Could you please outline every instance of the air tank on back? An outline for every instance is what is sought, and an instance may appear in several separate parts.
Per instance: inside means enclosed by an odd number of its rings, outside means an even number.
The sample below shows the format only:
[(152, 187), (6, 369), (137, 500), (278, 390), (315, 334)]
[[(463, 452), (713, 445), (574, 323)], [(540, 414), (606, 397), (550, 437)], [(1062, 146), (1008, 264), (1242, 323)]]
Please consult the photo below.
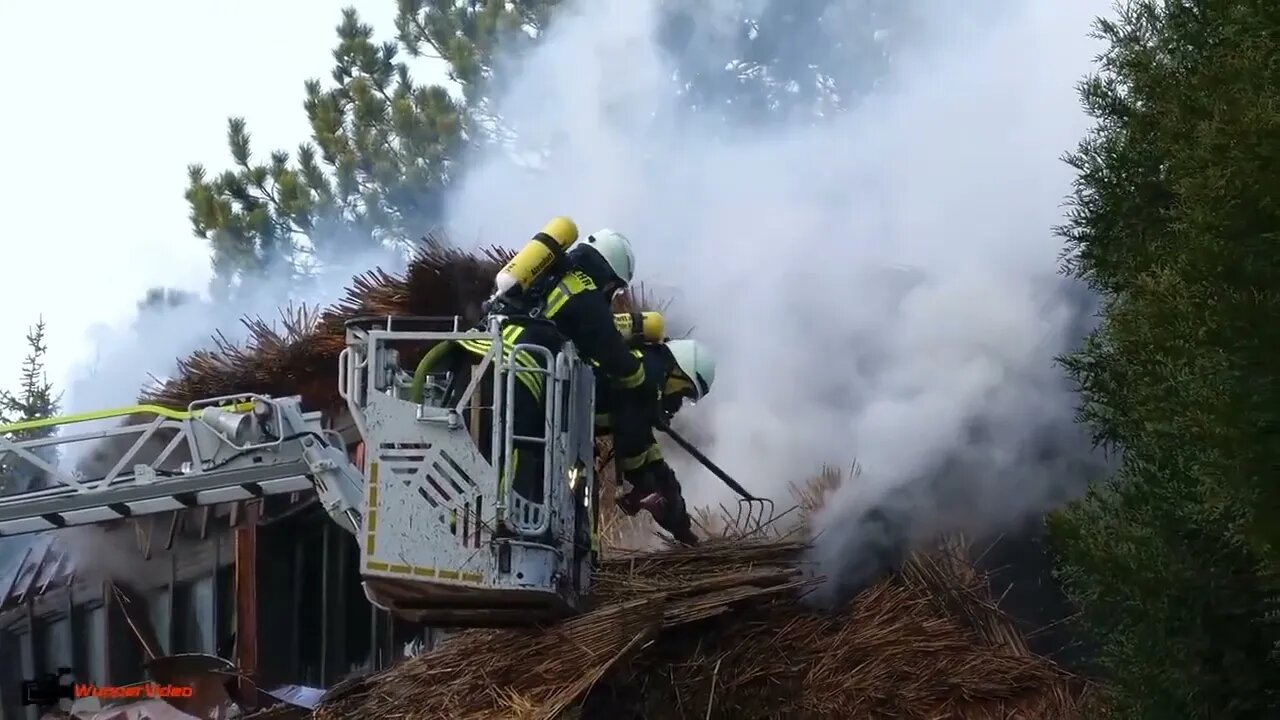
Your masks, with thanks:
[(579, 234), (576, 224), (568, 217), (554, 217), (495, 275), (495, 291), (488, 304), (493, 305), (518, 303), (522, 296), (536, 280), (554, 264), (577, 239)]
[(639, 313), (614, 313), (614, 319), (615, 325), (624, 339), (633, 344), (650, 343), (659, 343), (665, 339), (665, 321), (660, 313), (651, 311)]

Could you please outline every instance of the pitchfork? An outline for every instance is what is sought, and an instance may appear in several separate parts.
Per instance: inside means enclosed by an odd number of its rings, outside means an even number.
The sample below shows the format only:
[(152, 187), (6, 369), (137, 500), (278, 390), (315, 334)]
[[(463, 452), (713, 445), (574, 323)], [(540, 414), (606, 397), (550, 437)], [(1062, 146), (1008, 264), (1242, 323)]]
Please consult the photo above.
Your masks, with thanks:
[(735, 480), (687, 440), (671, 428), (668, 423), (662, 422), (658, 427), (707, 469), (741, 497), (738, 503), (738, 509), (732, 522), (733, 526), (743, 537), (760, 531), (775, 518), (775, 506), (772, 500), (753, 496)]

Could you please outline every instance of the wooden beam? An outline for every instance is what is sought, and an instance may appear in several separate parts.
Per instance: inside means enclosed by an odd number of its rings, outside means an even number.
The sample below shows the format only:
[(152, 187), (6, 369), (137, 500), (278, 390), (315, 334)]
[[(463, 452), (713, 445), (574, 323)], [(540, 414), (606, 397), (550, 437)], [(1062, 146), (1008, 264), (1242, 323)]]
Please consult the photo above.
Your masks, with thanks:
[(144, 561), (149, 561), (152, 556), (152, 537), (159, 515), (153, 515), (147, 518), (145, 530), (141, 520), (134, 520), (134, 526), (139, 548), (141, 552)]
[(331, 653), (339, 670), (345, 672), (347, 665), (347, 609), (347, 591), (350, 580), (347, 565), (350, 554), (357, 547), (355, 543), (342, 542), (343, 538), (339, 536), (338, 541), (334, 545), (331, 560), (334, 564), (336, 580), (335, 586), (326, 592), (333, 593), (334, 607), (331, 613), (332, 617), (326, 632), (332, 634)]
[(127, 626), (133, 634), (143, 652), (146, 662), (166, 654), (163, 648), (159, 647), (156, 632), (147, 614), (145, 599), (114, 583), (111, 586), (112, 596)]
[(92, 678), (90, 681), (108, 685), (115, 678), (111, 650), (112, 623), (110, 606), (111, 598), (108, 582), (103, 581), (99, 588), (100, 603), (104, 613), (103, 622), (103, 642), (102, 646), (104, 677), (100, 678)]
[[(250, 502), (245, 504), (241, 523), (236, 527), (234, 542), (234, 565), (237, 621), (235, 663), (244, 675), (252, 676), (256, 673), (258, 661), (258, 641), (256, 582), (256, 558), (258, 521), (260, 506), (258, 502)], [(258, 701), (256, 690), (250, 682), (242, 679), (240, 683), (241, 697), (254, 704)]]
[(212, 590), (211, 609), (212, 645), (211, 654), (219, 655), (219, 647), (222, 643), (222, 633), (225, 629), (220, 626), (220, 594), (221, 590), (220, 581), (220, 568), (222, 536), (220, 532), (213, 538), (214, 548), (213, 568), (211, 578)]
[(183, 510), (175, 510), (172, 514), (168, 531), (164, 546), (166, 551), (172, 551), (183, 516)]
[[(289, 659), (290, 677), (297, 681), (301, 681), (303, 664), (301, 648), (301, 612), (296, 610), (290, 613), (290, 648)], [(293, 608), (301, 608), (304, 601), (303, 587), (304, 571), (304, 554), (305, 542), (295, 542), (293, 546), (293, 570), (291, 590), (287, 597)]]
[(178, 574), (177, 565), (177, 554), (172, 552), (169, 556), (170, 562), (170, 575), (167, 582), (166, 601), (166, 633), (164, 641), (164, 650), (166, 654), (174, 652), (177, 646), (177, 637), (178, 623), (175, 618), (176, 602), (176, 590)]
[(78, 658), (75, 649), (76, 638), (83, 638), (87, 640), (84, 628), (78, 627), (72, 587), (68, 586), (66, 590), (66, 605), (68, 632), (64, 649), (67, 653), (68, 665), (75, 670)]
[(330, 566), (332, 523), (326, 523), (322, 526), (321, 575), (321, 611), (320, 634), (320, 684), (327, 687), (330, 682), (329, 671), (332, 666), (329, 656), (331, 597), (332, 584)]
[(36, 617), (32, 598), (28, 596), (24, 601), (25, 614), (30, 642), (31, 661), (33, 670), (32, 678), (37, 677), (36, 673), (40, 673), (40, 659), (48, 653), (44, 645), (44, 639), (39, 637), (40, 628), (37, 627)]

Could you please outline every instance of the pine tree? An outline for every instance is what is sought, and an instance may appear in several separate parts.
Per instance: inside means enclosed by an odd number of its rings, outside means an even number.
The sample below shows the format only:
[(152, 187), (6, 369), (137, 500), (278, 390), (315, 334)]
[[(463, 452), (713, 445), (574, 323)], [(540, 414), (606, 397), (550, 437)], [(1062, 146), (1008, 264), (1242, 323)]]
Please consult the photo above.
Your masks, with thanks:
[[(414, 240), (442, 219), (442, 192), (463, 171), (466, 149), (514, 139), (491, 103), (515, 76), (514, 67), (553, 21), (562, 0), (398, 0), (397, 43), (378, 43), (353, 9), (344, 9), (330, 87), (309, 80), (304, 104), (313, 135), (292, 154), (278, 150), (261, 159), (254, 156), (245, 119), (230, 118), (227, 137), (234, 167), (212, 176), (200, 165), (190, 166), (187, 196), (194, 233), (211, 244), (216, 290), (224, 295), (256, 277), (307, 276), (313, 268), (356, 253)], [(768, 2), (761, 13), (743, 10), (733, 22), (739, 30), (720, 56), (688, 43), (690, 28), (711, 10), (704, 5), (683, 0), (666, 1), (664, 38), (676, 69), (672, 92), (696, 112), (718, 110), (737, 120), (759, 122), (807, 111), (817, 118), (849, 107), (882, 77), (889, 53), (880, 31), (903, 24), (909, 16), (902, 3), (874, 0), (854, 5), (854, 17), (833, 12), (844, 6), (829, 0), (812, 3)], [(445, 87), (415, 84), (399, 52), (444, 60), (449, 78), (461, 88), (463, 101), (456, 101)], [(856, 42), (845, 41), (847, 22), (866, 30)]]
[[(430, 56), (446, 60), (450, 79), (462, 88), (469, 116), (474, 120), (492, 121), (496, 119), (488, 99), (501, 95), (506, 86), (502, 81), (510, 77), (506, 70), (536, 44), (562, 0), (398, 0), (396, 27), (401, 44), (412, 57)], [(477, 136), (487, 130), (484, 122), (469, 125)]]
[(187, 194), (195, 234), (211, 242), (215, 275), (224, 290), (257, 276), (304, 273), (317, 264), (415, 238), (440, 218), (441, 191), (454, 172), (453, 161), (463, 142), (462, 109), (443, 86), (416, 85), (406, 65), (399, 60), (396, 43), (375, 43), (371, 26), (361, 23), (354, 9), (346, 9), (339, 27), (331, 87), (324, 87), (319, 80), (307, 81), (304, 106), (312, 129), (312, 140), (299, 146), (295, 156), (283, 151), (272, 151), (265, 162), (254, 158), (245, 119), (233, 117), (228, 124), (228, 141), (235, 168), (211, 178), (199, 164), (190, 167)]
[[(29, 329), (26, 338), (29, 351), (22, 365), (18, 391), (0, 391), (0, 424), (18, 423), (50, 417), (57, 414), (62, 394), (56, 393), (45, 372), (45, 358), (47, 351), (45, 343), (45, 322), (41, 319)], [(28, 462), (10, 457), (0, 467), (0, 493), (24, 489), (33, 486), (43, 474)], [(53, 436), (56, 428), (37, 428), (6, 434), (8, 440), (21, 441)], [(42, 448), (35, 451), (36, 455), (52, 464), (58, 455), (52, 449)]]
[[(808, 2), (781, 0), (740, 4), (736, 16), (711, 23), (708, 13), (722, 11), (698, 0), (665, 0), (660, 37), (675, 66), (675, 90), (696, 114), (716, 113), (734, 122), (756, 124), (807, 119), (818, 121), (856, 106), (887, 75), (899, 31), (906, 29), (924, 8), (914, 0), (816, 0)], [(728, 28), (725, 37), (706, 39), (706, 27)]]
[(1063, 556), (1062, 576), (1081, 611), (1082, 626), (1099, 642), (1110, 710), (1122, 718), (1271, 718), (1280, 701), (1280, 632), (1274, 613), (1280, 563), (1280, 486), (1274, 480), (1280, 461), (1280, 368), (1276, 364), (1280, 341), (1280, 185), (1280, 40), (1280, 4), (1264, 0), (1135, 0), (1121, 4), (1118, 20), (1099, 22), (1099, 35), (1110, 44), (1097, 75), (1082, 85), (1082, 101), (1098, 124), (1067, 160), (1079, 173), (1069, 222), (1061, 230), (1068, 244), (1067, 271), (1087, 280), (1103, 299), (1102, 323), (1065, 365), (1081, 387), (1082, 414), (1100, 442), (1121, 450), (1121, 470), (1078, 505), (1056, 518), (1052, 528)]

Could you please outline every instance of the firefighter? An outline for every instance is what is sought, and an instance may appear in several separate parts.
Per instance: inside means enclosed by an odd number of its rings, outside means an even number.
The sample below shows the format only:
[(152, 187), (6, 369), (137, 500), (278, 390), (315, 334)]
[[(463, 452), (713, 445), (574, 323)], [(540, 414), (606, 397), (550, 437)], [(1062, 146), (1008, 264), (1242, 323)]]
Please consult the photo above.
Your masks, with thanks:
[(676, 474), (663, 457), (654, 434), (655, 428), (665, 424), (680, 410), (686, 400), (697, 402), (709, 394), (715, 375), (715, 360), (704, 345), (694, 340), (683, 339), (644, 344), (632, 350), (632, 354), (644, 365), (651, 401), (636, 403), (632, 396), (615, 392), (607, 381), (597, 381), (596, 398), (596, 424), (598, 436), (613, 434), (615, 455), (622, 477), (632, 486), (630, 491), (618, 498), (617, 505), (629, 516), (646, 509), (657, 523), (678, 541), (687, 545), (698, 544)]
[(527, 318), (551, 321), (563, 336), (573, 342), (581, 356), (610, 378), (616, 390), (638, 392), (645, 381), (643, 366), (630, 352), (630, 347), (615, 325), (611, 307), (614, 296), (629, 285), (634, 275), (635, 260), (630, 241), (615, 230), (601, 229), (579, 242), (577, 226), (569, 218), (557, 217), (548, 222), (504, 267), (495, 278), (495, 294), (486, 304), (486, 312), (492, 311), (512, 319)]
[[(501, 338), (508, 354), (518, 344), (536, 344), (558, 353), (565, 338), (573, 343), (581, 357), (594, 366), (620, 404), (635, 411), (621, 413), (615, 422), (625, 438), (637, 438), (646, 430), (643, 419), (652, 413), (642, 409), (656, 386), (646, 378), (644, 366), (616, 327), (611, 307), (614, 296), (629, 285), (634, 275), (634, 257), (629, 240), (617, 231), (603, 229), (576, 243), (577, 229), (568, 218), (555, 218), (498, 274), (496, 299), (509, 301), (503, 304), (490, 302), (507, 317)], [(513, 405), (515, 436), (544, 437), (545, 376), (531, 372), (518, 374), (516, 396), (508, 399)], [(541, 503), (545, 494), (542, 481), (545, 458), (540, 444), (516, 441), (515, 456), (508, 461), (505, 477), (528, 500)], [(470, 367), (491, 348), (488, 340), (458, 341), (444, 359), (444, 365), (453, 375), (453, 396), (469, 385)], [(516, 364), (532, 369), (543, 367), (543, 361), (526, 352), (516, 355)], [(554, 255), (553, 247), (569, 246), (563, 265), (548, 262)], [(484, 378), (481, 403), (491, 407), (491, 382)], [(481, 432), (481, 451), (491, 458), (488, 433)], [(623, 457), (626, 465), (639, 468), (644, 457)]]
[(634, 275), (634, 257), (629, 240), (617, 231), (604, 229), (591, 234), (587, 239), (572, 246), (567, 253), (569, 268), (560, 276), (547, 284), (550, 288), (541, 307), (530, 314), (553, 321), (560, 332), (575, 345), (580, 355), (596, 367), (608, 378), (613, 389), (625, 392), (638, 392), (645, 382), (645, 367), (632, 352), (629, 344), (616, 327), (611, 307), (614, 296), (629, 285)]
[(634, 275), (634, 257), (629, 240), (617, 231), (603, 229), (591, 234), (586, 240), (575, 244), (566, 253), (567, 265), (565, 270), (533, 285), (539, 303), (528, 313), (532, 318), (552, 321), (562, 336), (573, 343), (581, 357), (595, 368), (600, 386), (622, 410), (612, 418), (614, 432), (622, 441), (615, 450), (625, 472), (632, 473), (648, 463), (649, 443), (643, 439), (652, 435), (652, 425), (659, 412), (659, 376), (648, 377), (642, 354), (635, 352), (616, 324), (612, 306), (614, 296), (629, 285)]
[[(559, 352), (562, 341), (555, 329), (548, 323), (513, 324), (503, 327), (502, 340), (506, 355), (513, 356), (514, 364), (531, 372), (517, 372), (514, 396), (506, 398), (513, 412), (513, 457), (508, 459), (503, 477), (504, 487), (510, 484), (523, 499), (540, 504), (545, 500), (544, 476), (545, 448), (541, 444), (518, 438), (539, 438), (549, 434), (545, 424), (545, 412), (547, 395), (546, 375), (537, 372), (546, 368), (544, 360), (525, 350), (513, 353), (516, 344), (531, 344), (546, 347), (554, 353)], [(444, 399), (444, 406), (452, 406), (462, 399), (462, 394), (470, 384), (473, 371), (490, 349), (490, 340), (458, 340), (445, 347), (438, 366), (451, 374), (452, 379)], [(493, 460), (491, 425), (495, 420), (493, 412), (493, 367), (491, 363), (476, 388), (480, 413), (480, 425), (476, 439), (483, 457)]]

